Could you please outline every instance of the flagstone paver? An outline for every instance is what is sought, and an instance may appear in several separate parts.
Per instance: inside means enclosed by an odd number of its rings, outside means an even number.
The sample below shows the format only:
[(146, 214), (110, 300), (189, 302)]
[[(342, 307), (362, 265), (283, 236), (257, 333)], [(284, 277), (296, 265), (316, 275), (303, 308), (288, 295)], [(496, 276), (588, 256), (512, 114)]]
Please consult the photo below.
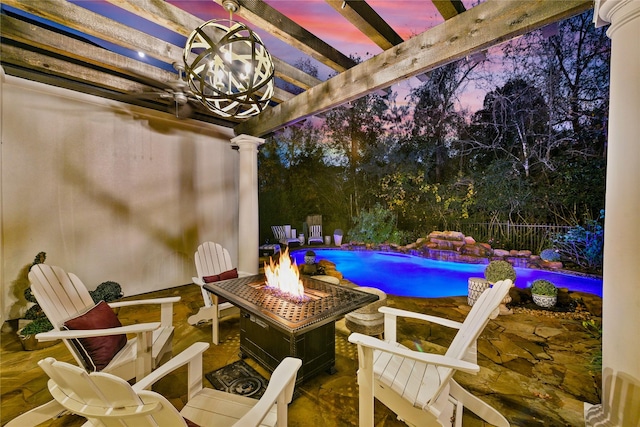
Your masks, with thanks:
[[(582, 324), (582, 319), (566, 318), (557, 313), (551, 316), (533, 311), (514, 310), (514, 314), (497, 317), (488, 324), (478, 343), (478, 363), (481, 368), (477, 376), (458, 372), (455, 377), (461, 385), (492, 405), (507, 417), (512, 426), (535, 426), (554, 427), (583, 425), (582, 402), (598, 403), (601, 385), (600, 372), (590, 363), (600, 348), (600, 342)], [(347, 341), (348, 332), (342, 319), (336, 326), (336, 374), (323, 373), (298, 386), (298, 396), (289, 407), (289, 427), (325, 426), (330, 427), (356, 426), (358, 417), (357, 356), (354, 346)], [(15, 336), (3, 331), (0, 372), (2, 380), (2, 411), (0, 424), (4, 424), (16, 414), (47, 400), (46, 382), (35, 362), (41, 358), (52, 355), (62, 360), (70, 360), (68, 352), (62, 344), (35, 352), (23, 352)], [(210, 341), (211, 325), (188, 326), (186, 319), (191, 313), (196, 312), (201, 302), (200, 290), (195, 284), (157, 293), (158, 297), (180, 293), (183, 301), (174, 308), (175, 325), (174, 352), (179, 352), (195, 341)], [(466, 303), (466, 296), (433, 299), (411, 298), (388, 296), (388, 305), (462, 321), (471, 308)], [(426, 325), (413, 321), (399, 323), (399, 339), (408, 346), (419, 346), (424, 351), (445, 352), (455, 332), (437, 325)], [(237, 317), (221, 322), (221, 344), (210, 348), (204, 355), (204, 365), (208, 372), (238, 361), (239, 323)], [(155, 388), (179, 408), (184, 403), (184, 375), (177, 373), (159, 382)], [(375, 412), (375, 427), (405, 426), (390, 410), (376, 401)], [(43, 425), (56, 426), (80, 426), (83, 421), (70, 415)], [(465, 427), (485, 427), (484, 423), (468, 411), (464, 413)], [(122, 309), (121, 314), (125, 319), (145, 319), (145, 314)], [(601, 304), (596, 296), (582, 295), (597, 312)], [(248, 363), (268, 377), (254, 361), (247, 359)], [(593, 312), (591, 317), (599, 324), (600, 318)]]

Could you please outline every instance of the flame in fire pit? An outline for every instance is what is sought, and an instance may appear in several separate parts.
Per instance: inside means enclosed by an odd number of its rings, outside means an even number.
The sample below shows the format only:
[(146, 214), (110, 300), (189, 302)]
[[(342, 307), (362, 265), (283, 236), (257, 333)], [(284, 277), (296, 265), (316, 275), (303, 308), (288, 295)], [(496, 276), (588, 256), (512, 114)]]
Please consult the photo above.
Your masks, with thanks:
[(302, 282), (299, 276), (299, 271), (295, 261), (292, 263), (288, 251), (287, 247), (279, 258), (279, 264), (275, 264), (271, 257), (268, 266), (265, 261), (264, 269), (266, 280), (266, 288), (276, 293), (286, 299), (296, 302), (301, 302), (307, 300)]

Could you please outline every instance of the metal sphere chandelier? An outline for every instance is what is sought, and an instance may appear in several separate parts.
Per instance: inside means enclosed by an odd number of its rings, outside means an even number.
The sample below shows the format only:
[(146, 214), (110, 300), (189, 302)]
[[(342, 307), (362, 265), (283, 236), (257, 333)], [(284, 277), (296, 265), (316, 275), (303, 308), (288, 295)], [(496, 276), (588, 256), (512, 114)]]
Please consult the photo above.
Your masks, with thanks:
[(183, 57), (187, 82), (194, 95), (209, 110), (225, 118), (232, 117), (242, 119), (259, 114), (268, 104), (274, 92), (274, 64), (260, 37), (245, 25), (231, 20), (232, 13), (238, 9), (238, 4), (232, 0), (227, 0), (222, 4), (230, 13), (229, 20), (212, 20), (204, 23), (194, 30), (186, 41)]

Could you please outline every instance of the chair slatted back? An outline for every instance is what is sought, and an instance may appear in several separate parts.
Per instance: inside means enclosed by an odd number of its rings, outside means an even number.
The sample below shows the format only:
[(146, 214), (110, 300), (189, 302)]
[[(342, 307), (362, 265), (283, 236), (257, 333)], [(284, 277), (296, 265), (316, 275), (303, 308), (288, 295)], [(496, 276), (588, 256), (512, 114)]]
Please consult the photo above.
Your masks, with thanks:
[(35, 264), (31, 269), (28, 275), (31, 285), (32, 291), (43, 311), (57, 330), (60, 330), (64, 322), (70, 318), (75, 316), (93, 306), (94, 303), (87, 288), (77, 276), (71, 273), (66, 273), (62, 268), (45, 264)]
[[(215, 275), (233, 269), (233, 267), (230, 255), (227, 249), (222, 247), (220, 244), (212, 242), (205, 242), (198, 246), (197, 250), (194, 255), (197, 274), (200, 279), (206, 276)], [(206, 307), (213, 305), (209, 291), (203, 291), (202, 293)]]
[(484, 291), (480, 296), (465, 319), (461, 327), (447, 350), (446, 355), (454, 358), (466, 360), (465, 357), (467, 351), (476, 341), (490, 320), (497, 317), (499, 305), (506, 295), (507, 295), (512, 284), (511, 280), (504, 280), (496, 283), (490, 288)]
[(312, 237), (322, 237), (322, 226), (320, 225), (311, 225), (309, 229), (309, 236)]
[(278, 241), (281, 241), (283, 239), (285, 239), (285, 231), (284, 226), (272, 226), (272, 231), (275, 237)]
[[(490, 320), (497, 317), (499, 311), (498, 307), (501, 302), (508, 293), (512, 284), (512, 280), (504, 280), (496, 283), (490, 288), (484, 291), (477, 300), (468, 314), (446, 352), (445, 355), (452, 358), (468, 361), (477, 364), (475, 347), (477, 340)], [(438, 367), (437, 369), (441, 380), (440, 385), (433, 397), (427, 404), (431, 404), (438, 399), (442, 391), (448, 384), (449, 380), (455, 372), (452, 368)]]
[(63, 406), (71, 412), (84, 417), (98, 425), (124, 427), (122, 426), (153, 427), (186, 426), (185, 421), (176, 409), (162, 396), (154, 392), (145, 390), (136, 392), (129, 383), (120, 378), (110, 374), (100, 373), (88, 373), (82, 369), (64, 362), (59, 362), (52, 358), (42, 359), (38, 364), (50, 378), (48, 384), (49, 390), (54, 398)]
[(195, 254), (195, 261), (197, 274), (200, 277), (218, 274), (230, 270), (234, 268), (232, 264), (230, 255), (227, 249), (222, 247), (220, 244), (212, 242), (205, 242), (199, 246)]

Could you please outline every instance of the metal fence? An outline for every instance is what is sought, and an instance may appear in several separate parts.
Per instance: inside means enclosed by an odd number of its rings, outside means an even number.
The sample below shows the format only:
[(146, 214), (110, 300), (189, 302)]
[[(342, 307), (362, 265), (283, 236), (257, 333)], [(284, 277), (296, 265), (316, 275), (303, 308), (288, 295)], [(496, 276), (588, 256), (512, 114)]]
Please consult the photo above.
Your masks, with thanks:
[(527, 224), (501, 223), (491, 222), (489, 223), (476, 223), (460, 224), (460, 231), (467, 236), (471, 236), (478, 242), (485, 242), (491, 244), (492, 248), (524, 250), (530, 250), (535, 254), (539, 254), (543, 249), (551, 247), (553, 237), (558, 234), (567, 232), (571, 227), (569, 226), (564, 226), (541, 224)]

